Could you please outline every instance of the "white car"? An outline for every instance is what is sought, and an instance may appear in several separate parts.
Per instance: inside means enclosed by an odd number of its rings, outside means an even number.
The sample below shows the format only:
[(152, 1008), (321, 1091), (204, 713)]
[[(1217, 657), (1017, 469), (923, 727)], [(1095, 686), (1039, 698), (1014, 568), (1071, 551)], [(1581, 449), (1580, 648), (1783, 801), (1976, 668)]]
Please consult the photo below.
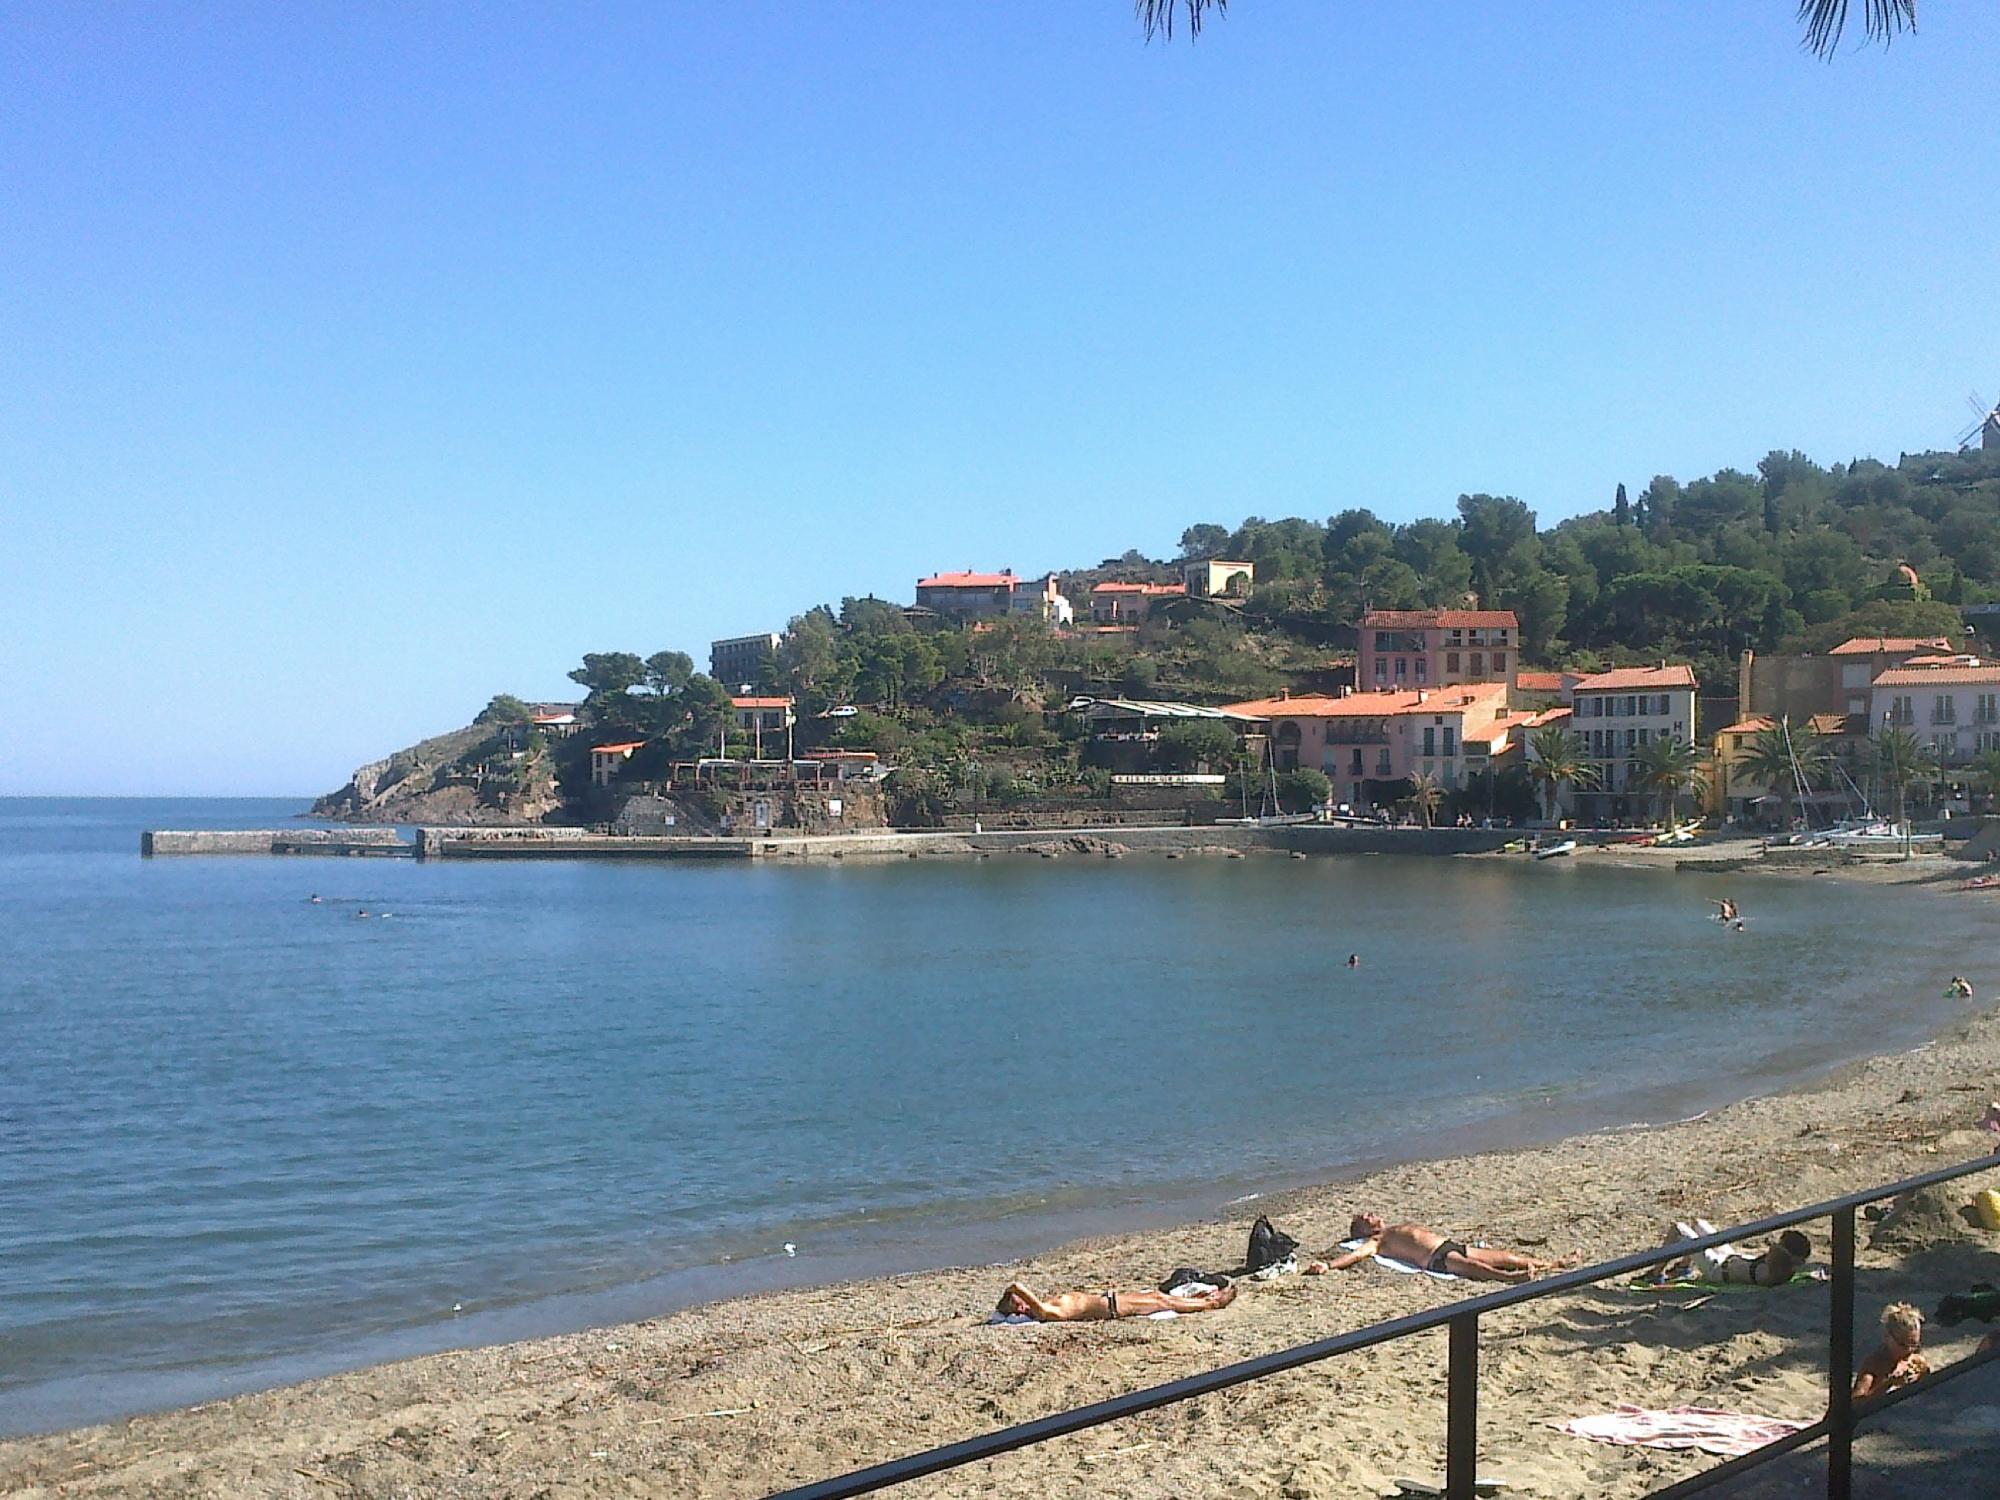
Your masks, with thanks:
[(824, 716), (828, 718), (846, 718), (856, 716), (859, 711), (855, 705), (841, 705), (828, 710)]

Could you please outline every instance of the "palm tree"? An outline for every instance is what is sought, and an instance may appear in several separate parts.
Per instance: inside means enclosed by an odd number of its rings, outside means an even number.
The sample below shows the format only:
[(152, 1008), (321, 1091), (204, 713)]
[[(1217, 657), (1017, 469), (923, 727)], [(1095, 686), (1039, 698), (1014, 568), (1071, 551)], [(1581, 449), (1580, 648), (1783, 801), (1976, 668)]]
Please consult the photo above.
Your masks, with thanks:
[(1419, 814), (1425, 827), (1431, 827), (1434, 814), (1445, 794), (1442, 786), (1433, 774), (1425, 772), (1417, 774), (1411, 778), (1412, 789), (1407, 800)]
[[(1176, 15), (1184, 16), (1190, 38), (1198, 36), (1207, 12), (1224, 13), (1229, 0), (1135, 0), (1135, 9), (1148, 40), (1156, 36), (1172, 37)], [(1798, 0), (1797, 16), (1805, 31), (1803, 46), (1815, 55), (1831, 58), (1846, 27), (1850, 0)], [(1916, 29), (1916, 0), (1861, 0), (1866, 38), (1887, 44), (1901, 31)]]
[(1797, 789), (1813, 790), (1830, 767), (1831, 757), (1822, 737), (1807, 721), (1794, 728), (1786, 718), (1774, 726), (1757, 732), (1748, 743), (1739, 764), (1745, 775), (1771, 789), (1780, 798), (1782, 827), (1790, 828), (1792, 799)]
[(1581, 740), (1561, 724), (1552, 724), (1536, 731), (1530, 736), (1527, 772), (1545, 800), (1548, 819), (1554, 821), (1557, 798), (1562, 785), (1589, 788), (1600, 784), (1598, 768), (1583, 758)]
[(1894, 796), (1894, 819), (1899, 826), (1905, 821), (1905, 801), (1908, 788), (1913, 784), (1926, 782), (1936, 775), (1939, 768), (1935, 755), (1912, 731), (1890, 725), (1884, 729), (1874, 744), (1875, 771)]
[(1658, 797), (1662, 802), (1669, 830), (1677, 825), (1676, 811), (1678, 800), (1685, 795), (1699, 796), (1708, 790), (1708, 778), (1702, 767), (1700, 753), (1693, 744), (1662, 736), (1638, 747), (1633, 756), (1632, 784), (1642, 792)]

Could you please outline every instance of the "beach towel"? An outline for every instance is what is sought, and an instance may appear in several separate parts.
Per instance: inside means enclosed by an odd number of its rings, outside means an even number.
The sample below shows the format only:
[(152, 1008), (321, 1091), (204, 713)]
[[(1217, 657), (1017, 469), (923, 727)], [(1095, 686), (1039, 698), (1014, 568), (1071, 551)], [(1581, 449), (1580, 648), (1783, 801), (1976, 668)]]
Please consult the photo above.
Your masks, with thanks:
[(1697, 1448), (1722, 1457), (1737, 1457), (1808, 1427), (1810, 1423), (1762, 1417), (1744, 1413), (1689, 1407), (1655, 1411), (1622, 1404), (1612, 1412), (1585, 1416), (1550, 1425), (1570, 1435), (1615, 1445), (1673, 1449)]
[[(1698, 1278), (1683, 1278), (1661, 1282), (1641, 1278), (1626, 1285), (1627, 1290), (1652, 1292), (1682, 1290), (1699, 1290), (1707, 1292), (1765, 1292), (1780, 1289), (1752, 1283), (1714, 1281)], [(1818, 1284), (1830, 1280), (1830, 1274), (1825, 1268), (1811, 1267), (1799, 1271), (1783, 1286), (1794, 1286)]]
[[(1439, 1280), (1455, 1280), (1462, 1279), (1448, 1272), (1438, 1272), (1379, 1255), (1372, 1256), (1373, 1264), (1400, 1274), (1420, 1274)], [(1353, 1251), (1362, 1248), (1364, 1241), (1350, 1240), (1341, 1243), (1338, 1248), (1343, 1251)]]

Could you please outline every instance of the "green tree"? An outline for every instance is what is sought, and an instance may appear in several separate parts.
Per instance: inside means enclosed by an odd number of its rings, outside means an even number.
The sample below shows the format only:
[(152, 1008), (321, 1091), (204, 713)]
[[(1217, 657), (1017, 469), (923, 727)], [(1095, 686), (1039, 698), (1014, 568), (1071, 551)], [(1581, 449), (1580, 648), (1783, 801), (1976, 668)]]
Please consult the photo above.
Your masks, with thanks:
[(1889, 789), (1894, 799), (1894, 820), (1900, 825), (1906, 821), (1906, 799), (1910, 787), (1930, 782), (1940, 770), (1934, 754), (1912, 731), (1891, 725), (1883, 729), (1876, 739), (1873, 754), (1875, 773), (1883, 785)]
[(1275, 778), (1277, 800), (1280, 811), (1296, 813), (1311, 811), (1327, 802), (1332, 794), (1332, 783), (1324, 773), (1312, 768), (1301, 768), (1278, 773)]
[(1698, 797), (1708, 789), (1708, 779), (1702, 768), (1700, 753), (1692, 743), (1668, 736), (1655, 739), (1637, 748), (1632, 759), (1632, 784), (1643, 793), (1659, 800), (1669, 829), (1677, 825), (1677, 806), (1682, 797)]
[(582, 666), (567, 673), (569, 679), (586, 688), (591, 696), (614, 697), (624, 693), (644, 680), (646, 673), (645, 663), (636, 654), (627, 652), (585, 653)]
[(525, 722), (532, 716), (529, 706), (516, 696), (502, 693), (494, 696), (475, 718), (474, 724), (511, 724)]
[(1445, 790), (1434, 774), (1420, 772), (1410, 778), (1410, 791), (1405, 799), (1420, 818), (1424, 827), (1431, 828), (1435, 813), (1445, 798)]
[(1560, 792), (1564, 785), (1588, 790), (1599, 784), (1600, 775), (1595, 765), (1585, 759), (1580, 738), (1561, 724), (1551, 724), (1532, 732), (1528, 742), (1527, 774), (1543, 798), (1546, 818), (1554, 821)]
[(1201, 523), (1185, 528), (1180, 539), (1180, 557), (1185, 560), (1198, 560), (1220, 556), (1230, 540), (1230, 532), (1226, 527), (1209, 523)]
[(2000, 749), (1986, 749), (1977, 755), (1968, 769), (1968, 779), (1981, 791), (1983, 811), (1990, 812), (1995, 795), (2000, 793)]
[(1765, 786), (1779, 798), (1781, 826), (1790, 828), (1793, 797), (1801, 790), (1812, 791), (1822, 784), (1831, 764), (1831, 756), (1820, 735), (1807, 721), (1796, 725), (1783, 718), (1776, 725), (1756, 732), (1746, 744), (1739, 763), (1745, 775)]
[(1172, 721), (1161, 730), (1154, 746), (1153, 759), (1157, 769), (1169, 772), (1193, 772), (1205, 766), (1217, 771), (1233, 766), (1239, 759), (1239, 742), (1235, 733), (1227, 724), (1212, 718)]
[(683, 689), (694, 674), (694, 663), (687, 653), (676, 651), (662, 651), (645, 658), (643, 683), (655, 694), (663, 696), (673, 694)]

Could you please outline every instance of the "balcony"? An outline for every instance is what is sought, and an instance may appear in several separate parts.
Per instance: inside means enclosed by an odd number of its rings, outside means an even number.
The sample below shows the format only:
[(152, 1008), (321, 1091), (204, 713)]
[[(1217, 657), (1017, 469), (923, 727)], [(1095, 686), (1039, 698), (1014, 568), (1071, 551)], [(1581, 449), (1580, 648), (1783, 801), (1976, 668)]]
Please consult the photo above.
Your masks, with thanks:
[(1932, 725), (1943, 726), (1951, 726), (1956, 724), (1955, 712), (1947, 709), (1933, 709), (1929, 717), (1929, 721)]

